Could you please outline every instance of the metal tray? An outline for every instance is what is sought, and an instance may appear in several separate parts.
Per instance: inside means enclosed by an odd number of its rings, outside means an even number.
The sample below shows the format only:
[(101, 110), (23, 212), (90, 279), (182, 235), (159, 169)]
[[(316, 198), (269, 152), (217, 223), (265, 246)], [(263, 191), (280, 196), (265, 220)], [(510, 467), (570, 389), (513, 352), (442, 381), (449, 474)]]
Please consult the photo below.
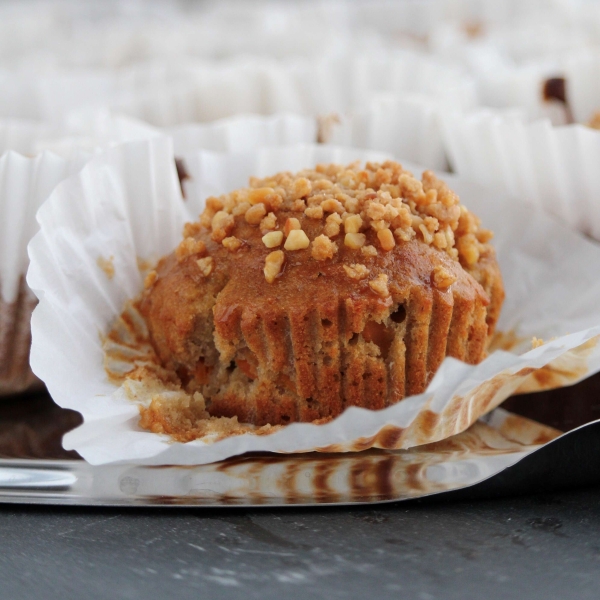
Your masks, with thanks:
[[(599, 480), (596, 456), (600, 456), (600, 437), (597, 429), (591, 439), (598, 440), (598, 449), (591, 448), (588, 430), (584, 460), (577, 453), (577, 436), (581, 437), (581, 428), (565, 437), (560, 431), (579, 427), (596, 417), (600, 378), (596, 377), (571, 388), (509, 399), (505, 405), (528, 418), (498, 408), (463, 433), (443, 441), (405, 451), (370, 451), (346, 454), (246, 455), (215, 464), (189, 467), (175, 466), (152, 467), (128, 464), (94, 467), (59, 446), (62, 435), (80, 422), (79, 414), (58, 408), (45, 393), (15, 398), (0, 403), (0, 503), (100, 506), (297, 506), (361, 504), (393, 502), (461, 490), (471, 490), (481, 496), (481, 483), (489, 480), (487, 487), (495, 495), (523, 490), (524, 482), (540, 487), (553, 478), (538, 478), (549, 471), (560, 477), (560, 460), (572, 476), (561, 482), (561, 487)], [(576, 467), (569, 463), (569, 458), (576, 458)], [(545, 424), (533, 420), (542, 416)], [(519, 489), (514, 489), (514, 482), (521, 482)], [(521, 460), (524, 467), (516, 469)]]

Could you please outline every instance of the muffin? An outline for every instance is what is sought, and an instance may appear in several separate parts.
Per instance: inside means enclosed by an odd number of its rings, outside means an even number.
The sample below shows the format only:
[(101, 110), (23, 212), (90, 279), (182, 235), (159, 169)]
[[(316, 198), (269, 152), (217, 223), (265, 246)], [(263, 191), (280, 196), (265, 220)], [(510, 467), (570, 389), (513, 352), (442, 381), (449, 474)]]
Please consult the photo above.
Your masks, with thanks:
[(210, 416), (237, 417), (239, 421), (260, 426), (333, 419), (351, 405), (378, 410), (424, 391), (446, 355), (475, 365), (486, 356), (486, 347), (498, 319), (505, 292), (494, 250), (488, 242), (492, 236), (451, 190), (431, 172), (425, 171), (421, 181), (392, 161), (381, 164), (323, 165), (294, 174), (282, 173), (263, 179), (251, 179), (249, 188), (209, 199), (199, 221), (185, 225), (182, 243), (149, 274), (139, 308), (147, 322), (151, 342), (167, 374), (190, 394), (201, 393)]

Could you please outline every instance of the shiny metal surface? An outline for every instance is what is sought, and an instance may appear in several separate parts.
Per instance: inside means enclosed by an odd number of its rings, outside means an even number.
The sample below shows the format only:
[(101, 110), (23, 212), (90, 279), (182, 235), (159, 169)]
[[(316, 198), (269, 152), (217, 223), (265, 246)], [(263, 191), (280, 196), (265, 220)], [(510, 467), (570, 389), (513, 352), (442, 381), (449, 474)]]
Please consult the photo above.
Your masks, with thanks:
[(135, 465), (113, 465), (94, 467), (81, 460), (15, 459), (0, 460), (0, 503), (123, 506), (297, 506), (378, 503), (410, 499), (468, 487), (486, 479), (514, 464), (560, 433), (557, 431), (498, 409), (487, 417), (487, 423), (479, 422), (465, 432), (443, 441), (407, 451), (370, 451), (343, 454), (265, 455), (249, 455), (214, 464), (190, 467), (172, 466), (154, 467)]

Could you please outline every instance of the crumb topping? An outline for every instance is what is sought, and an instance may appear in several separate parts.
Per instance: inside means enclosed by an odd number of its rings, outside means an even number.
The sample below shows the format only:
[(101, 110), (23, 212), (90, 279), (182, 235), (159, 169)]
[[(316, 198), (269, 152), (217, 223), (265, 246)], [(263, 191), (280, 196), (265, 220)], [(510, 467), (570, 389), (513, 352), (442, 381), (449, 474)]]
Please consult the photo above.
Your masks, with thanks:
[(280, 273), (285, 259), (285, 254), (280, 250), (272, 252), (266, 257), (265, 261), (264, 274), (267, 282), (272, 283)]
[(369, 282), (369, 287), (378, 295), (383, 298), (387, 298), (390, 294), (388, 287), (388, 276), (385, 274), (379, 274), (377, 277)]
[(211, 257), (206, 257), (197, 260), (196, 262), (201, 272), (204, 277), (208, 277), (212, 272), (214, 268), (214, 259)]
[[(472, 266), (477, 263), (492, 235), (489, 230), (482, 229), (478, 218), (461, 205), (458, 196), (430, 171), (425, 171), (420, 181), (396, 162), (388, 161), (381, 164), (367, 163), (363, 169), (358, 162), (347, 166), (334, 165), (319, 165), (314, 169), (307, 169), (295, 174), (284, 172), (265, 178), (251, 178), (250, 187), (208, 199), (199, 223), (185, 225), (185, 239), (177, 250), (178, 258), (203, 253), (203, 249), (192, 244), (194, 234), (202, 227), (210, 229), (212, 238), (234, 252), (243, 243), (233, 235), (236, 218), (243, 218), (249, 224), (260, 228), (264, 245), (268, 248), (282, 246), (286, 253), (310, 248), (311, 256), (318, 261), (331, 260), (339, 248), (334, 239), (343, 233), (343, 245), (350, 249), (360, 251), (364, 258), (375, 257), (379, 253), (392, 251), (396, 245), (416, 239), (445, 253), (465, 266)], [(320, 232), (311, 239), (303, 229), (300, 219), (323, 223)], [(286, 217), (283, 223), (279, 215), (284, 211), (301, 213), (296, 217)], [(376, 243), (366, 244), (369, 230), (376, 234)], [(434, 277), (440, 282), (445, 278), (441, 274)], [(311, 238), (314, 234), (314, 225), (310, 226)]]
[(443, 290), (449, 288), (457, 280), (456, 276), (449, 272), (445, 267), (439, 265), (434, 267), (432, 275), (432, 280), (435, 286), (439, 289)]
[(369, 275), (370, 271), (365, 265), (355, 263), (350, 265), (344, 265), (343, 267), (348, 277), (355, 280), (361, 280), (365, 278)]

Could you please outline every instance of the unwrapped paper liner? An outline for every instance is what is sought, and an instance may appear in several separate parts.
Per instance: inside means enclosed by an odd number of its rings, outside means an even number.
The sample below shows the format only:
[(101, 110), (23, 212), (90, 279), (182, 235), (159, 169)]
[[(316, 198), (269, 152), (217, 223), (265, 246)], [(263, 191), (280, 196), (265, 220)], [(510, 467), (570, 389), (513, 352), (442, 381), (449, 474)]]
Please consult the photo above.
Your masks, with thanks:
[[(521, 344), (514, 345), (514, 352), (496, 351), (475, 367), (447, 357), (425, 393), (376, 412), (353, 406), (328, 424), (294, 423), (269, 435), (244, 434), (216, 441), (208, 439), (176, 444), (168, 436), (151, 433), (139, 427), (139, 409), (122, 388), (110, 383), (104, 370), (102, 339), (128, 300), (139, 295), (143, 284), (138, 260), (151, 261), (172, 250), (180, 242), (183, 223), (193, 216), (181, 197), (170, 140), (160, 138), (117, 146), (92, 160), (81, 172), (59, 186), (38, 213), (40, 231), (28, 246), (31, 262), (27, 281), (40, 300), (32, 319), (33, 342), (31, 359), (33, 371), (45, 382), (57, 404), (81, 412), (85, 424), (63, 438), (66, 449), (74, 449), (92, 464), (125, 461), (147, 464), (202, 464), (250, 451), (295, 452), (315, 451), (352, 451), (371, 447), (404, 448), (440, 440), (462, 431), (518, 389), (542, 389), (575, 382), (600, 370), (600, 303), (600, 285), (595, 266), (600, 258), (600, 249), (539, 211), (454, 177), (446, 178), (468, 207), (495, 229), (498, 254), (505, 280), (507, 296), (499, 328)], [(191, 175), (195, 184), (212, 193), (233, 189), (251, 175), (263, 176), (283, 169), (296, 170), (320, 162), (381, 159), (381, 155), (353, 149), (322, 146), (301, 146), (286, 148), (263, 149), (240, 156), (201, 152)], [(533, 335), (551, 340), (527, 352)], [(108, 274), (101, 266), (109, 261), (113, 270)], [(203, 182), (202, 173), (211, 174), (212, 180)], [(193, 205), (194, 216), (201, 207)]]

